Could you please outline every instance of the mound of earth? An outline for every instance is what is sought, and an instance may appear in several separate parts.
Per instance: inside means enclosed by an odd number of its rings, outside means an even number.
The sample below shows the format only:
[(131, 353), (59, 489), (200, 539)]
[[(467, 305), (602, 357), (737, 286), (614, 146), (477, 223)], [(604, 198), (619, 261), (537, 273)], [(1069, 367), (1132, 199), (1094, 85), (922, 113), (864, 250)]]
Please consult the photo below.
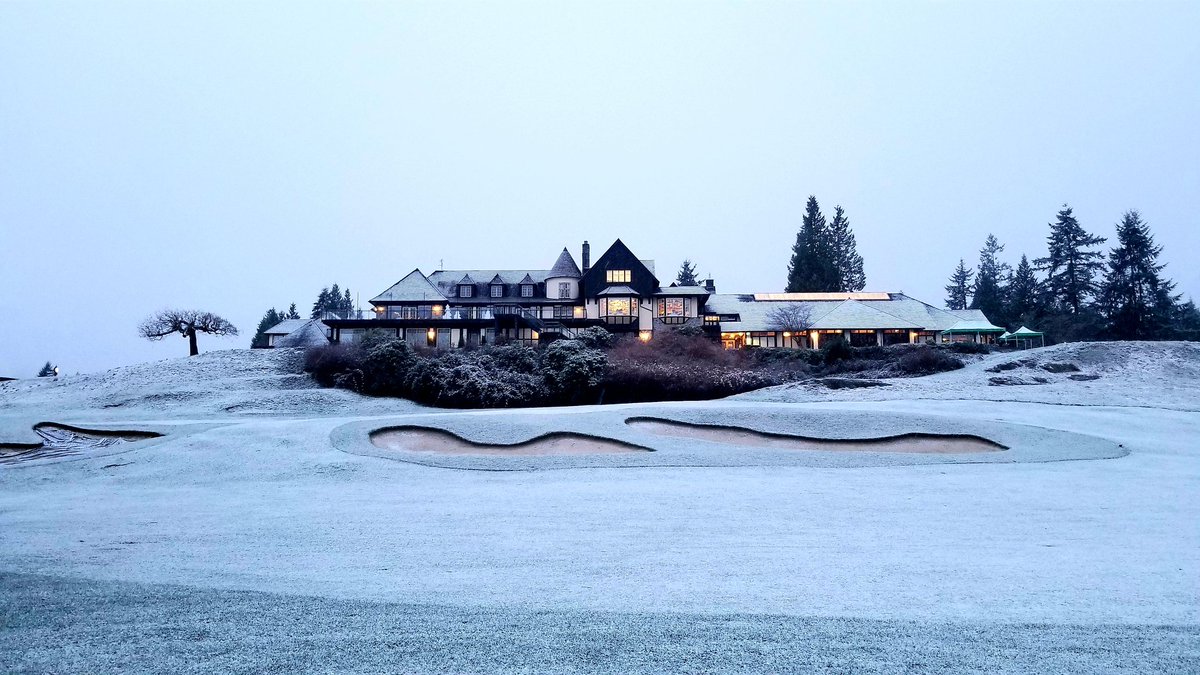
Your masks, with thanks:
[(900, 398), (1020, 401), (1094, 405), (1152, 407), (1182, 410), (1200, 410), (1200, 342), (1086, 342), (1065, 344), (1016, 352), (1008, 351), (992, 354), (970, 363), (963, 369), (924, 377), (887, 379), (887, 390), (879, 388), (830, 389), (798, 383), (769, 388), (732, 397), (737, 400), (788, 402), (831, 400), (880, 400)]

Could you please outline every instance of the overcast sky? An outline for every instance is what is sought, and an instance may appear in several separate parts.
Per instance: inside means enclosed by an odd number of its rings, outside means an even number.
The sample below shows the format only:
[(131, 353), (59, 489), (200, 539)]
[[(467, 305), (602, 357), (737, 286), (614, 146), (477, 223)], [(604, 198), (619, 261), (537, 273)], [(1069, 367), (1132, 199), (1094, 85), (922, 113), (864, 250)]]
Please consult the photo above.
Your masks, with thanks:
[(321, 287), (337, 281), (366, 301), (413, 269), (550, 267), (561, 248), (590, 240), (596, 257), (618, 236), (668, 278), (687, 256), (725, 292), (780, 291), (806, 196), (846, 207), (867, 265), (868, 290), (899, 290), (941, 306), (945, 281), (960, 256), (972, 261), (989, 231), (1001, 238), (1008, 261), (1043, 255), (1047, 224), (1067, 201), (1087, 229), (1108, 237), (1124, 210), (1136, 207), (1150, 223), (1182, 292), (1200, 297), (1200, 74), (1200, 3), (670, 3), (423, 4), (67, 3), (0, 1), (0, 374), (29, 377), (48, 359), (70, 374), (186, 354), (186, 340), (145, 343), (134, 331), (143, 316), (165, 306), (208, 309), (231, 319), (244, 333), (237, 339), (200, 338), (201, 350), (246, 346), (264, 310), (296, 301), (306, 314)]

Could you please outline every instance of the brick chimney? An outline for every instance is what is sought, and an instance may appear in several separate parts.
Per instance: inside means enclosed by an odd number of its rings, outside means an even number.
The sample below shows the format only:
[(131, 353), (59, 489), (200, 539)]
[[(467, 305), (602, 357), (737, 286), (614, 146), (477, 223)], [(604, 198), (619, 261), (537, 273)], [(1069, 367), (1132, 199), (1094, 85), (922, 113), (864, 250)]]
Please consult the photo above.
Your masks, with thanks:
[(582, 272), (585, 273), (590, 269), (590, 244), (585, 240), (582, 245)]

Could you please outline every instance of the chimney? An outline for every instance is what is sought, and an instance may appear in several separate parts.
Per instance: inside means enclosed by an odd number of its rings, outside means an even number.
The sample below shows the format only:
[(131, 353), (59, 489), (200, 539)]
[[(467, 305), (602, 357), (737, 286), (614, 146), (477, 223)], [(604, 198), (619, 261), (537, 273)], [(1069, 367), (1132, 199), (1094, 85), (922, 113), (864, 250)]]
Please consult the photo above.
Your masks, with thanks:
[(716, 292), (714, 280), (711, 278), (709, 278), (704, 281), (704, 286), (705, 290), (711, 294)]
[(590, 244), (585, 240), (582, 246), (582, 272), (585, 273), (590, 269)]

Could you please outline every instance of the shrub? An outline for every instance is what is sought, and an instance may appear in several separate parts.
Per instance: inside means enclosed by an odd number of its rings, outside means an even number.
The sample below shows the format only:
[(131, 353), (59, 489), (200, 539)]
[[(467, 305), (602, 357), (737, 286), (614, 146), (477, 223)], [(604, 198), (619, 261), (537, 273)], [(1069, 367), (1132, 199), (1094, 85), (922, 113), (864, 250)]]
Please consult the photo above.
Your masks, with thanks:
[(923, 375), (959, 369), (964, 367), (963, 361), (933, 346), (924, 346), (919, 349), (912, 350), (902, 356), (895, 364), (895, 370), (904, 375)]
[(543, 355), (541, 365), (546, 384), (553, 393), (574, 402), (594, 389), (601, 381), (607, 366), (607, 358), (604, 353), (588, 347), (578, 340), (558, 340), (548, 346)]
[(361, 349), (353, 344), (330, 344), (310, 348), (305, 354), (304, 370), (312, 375), (317, 382), (327, 387), (335, 386), (337, 376), (357, 367), (361, 361), (362, 355)]
[(616, 342), (616, 336), (601, 326), (590, 326), (576, 331), (574, 339), (593, 349), (608, 349)]
[(949, 343), (949, 350), (954, 353), (965, 354), (988, 354), (992, 351), (990, 346), (984, 343), (964, 342)]
[(854, 354), (853, 349), (845, 340), (839, 338), (828, 341), (820, 346), (820, 350), (825, 364), (832, 364), (840, 360), (851, 358)]

